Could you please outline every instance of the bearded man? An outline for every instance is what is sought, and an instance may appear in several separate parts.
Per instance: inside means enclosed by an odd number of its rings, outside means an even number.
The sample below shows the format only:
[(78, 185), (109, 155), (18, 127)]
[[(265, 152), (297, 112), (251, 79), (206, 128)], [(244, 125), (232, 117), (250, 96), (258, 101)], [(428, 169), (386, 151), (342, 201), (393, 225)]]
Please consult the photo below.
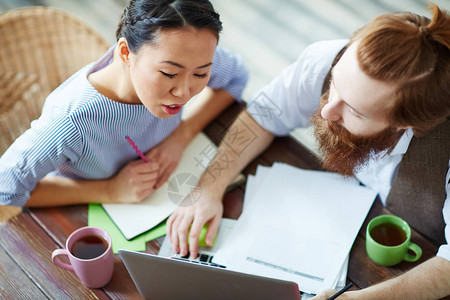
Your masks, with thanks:
[[(293, 129), (313, 124), (325, 168), (347, 176), (354, 176), (363, 184), (376, 191), (383, 204), (440, 247), (436, 256), (400, 276), (362, 290), (346, 292), (339, 298), (346, 299), (437, 299), (450, 295), (450, 246), (447, 242), (450, 237), (450, 170), (450, 41), (450, 15), (431, 3), (432, 19), (406, 12), (385, 14), (375, 18), (353, 35), (350, 40), (337, 40), (314, 43), (301, 54), (296, 62), (287, 68), (250, 101), (247, 110), (242, 112), (226, 134), (235, 134), (245, 123), (246, 129), (240, 139), (228, 139), (220, 144), (218, 153), (200, 180), (201, 197), (194, 206), (178, 208), (168, 221), (167, 233), (176, 252), (196, 257), (198, 236), (204, 224), (210, 223), (205, 242), (211, 244), (221, 220), (223, 209), (221, 201), (226, 187), (245, 166), (269, 146), (275, 136), (287, 135)], [(335, 292), (328, 290), (317, 295), (315, 299), (327, 299)], [(224, 169), (216, 168), (225, 154), (229, 165)], [(243, 149), (242, 140), (255, 138), (250, 147)]]

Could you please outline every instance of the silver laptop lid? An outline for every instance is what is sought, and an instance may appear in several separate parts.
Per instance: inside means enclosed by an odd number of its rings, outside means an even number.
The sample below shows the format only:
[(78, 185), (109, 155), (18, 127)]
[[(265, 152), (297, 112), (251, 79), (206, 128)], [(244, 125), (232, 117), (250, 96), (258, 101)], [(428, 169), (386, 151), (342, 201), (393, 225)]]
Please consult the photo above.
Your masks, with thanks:
[(164, 300), (185, 299), (203, 299), (207, 300), (236, 299), (288, 299), (301, 299), (297, 283), (236, 272), (224, 269), (185, 262), (153, 255), (120, 249), (119, 254), (139, 292), (146, 299)]

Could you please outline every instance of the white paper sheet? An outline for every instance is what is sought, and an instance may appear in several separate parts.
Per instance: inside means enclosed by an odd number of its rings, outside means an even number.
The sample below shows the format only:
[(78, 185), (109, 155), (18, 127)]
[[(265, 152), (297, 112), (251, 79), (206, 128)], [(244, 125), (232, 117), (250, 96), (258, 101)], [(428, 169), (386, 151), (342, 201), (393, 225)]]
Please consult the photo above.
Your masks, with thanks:
[(216, 255), (214, 261), (227, 265), (230, 269), (260, 275), (298, 282), (300, 290), (309, 293), (316, 293), (326, 288), (335, 288), (342, 275), (342, 270), (354, 240), (375, 198), (376, 193), (364, 187), (358, 185), (356, 180), (346, 180), (335, 174), (324, 172), (303, 170), (283, 164), (275, 164), (270, 170), (261, 170), (265, 174), (264, 178), (252, 178), (248, 184), (256, 184), (249, 189), (252, 197), (246, 196), (244, 210), (236, 225), (226, 246), (221, 248)]
[[(245, 193), (245, 198), (243, 208), (243, 212), (248, 207), (249, 203), (254, 200), (254, 195), (257, 191), (257, 187), (262, 186), (267, 175), (270, 171), (270, 167), (266, 166), (258, 165), (255, 175), (247, 175), (247, 183)], [(332, 288), (338, 290), (342, 288), (346, 285), (347, 274), (348, 268), (349, 256), (348, 254), (339, 272), (338, 276), (333, 284)], [(340, 176), (334, 173), (327, 173), (330, 177), (335, 178), (340, 178)], [(348, 181), (351, 182), (353, 181), (355, 184), (359, 184), (356, 179), (349, 178)], [(302, 299), (306, 297), (306, 294), (302, 294)], [(315, 294), (307, 294), (312, 298)], [(220, 249), (227, 246), (221, 245)]]

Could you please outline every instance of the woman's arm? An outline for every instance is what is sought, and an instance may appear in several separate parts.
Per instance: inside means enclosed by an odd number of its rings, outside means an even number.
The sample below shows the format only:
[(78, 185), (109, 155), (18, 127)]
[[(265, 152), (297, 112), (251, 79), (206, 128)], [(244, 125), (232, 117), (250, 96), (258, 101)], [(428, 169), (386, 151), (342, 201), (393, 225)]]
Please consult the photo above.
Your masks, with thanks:
[(135, 202), (141, 201), (152, 192), (157, 178), (159, 165), (155, 163), (145, 163), (141, 160), (130, 162), (111, 179), (101, 180), (77, 180), (47, 175), (68, 161), (77, 161), (82, 153), (83, 145), (83, 140), (76, 127), (69, 118), (64, 115), (54, 116), (44, 115), (32, 124), (32, 128), (19, 137), (4, 154), (0, 159), (0, 204), (19, 206), (58, 206), (93, 202), (102, 203)]
[(47, 176), (41, 180), (33, 191), (26, 205), (31, 207), (36, 206), (56, 206), (86, 203), (131, 203), (140, 202), (165, 182), (176, 167), (184, 149), (197, 134), (222, 111), (234, 101), (233, 97), (225, 90), (214, 90), (210, 88), (206, 88), (193, 103), (177, 129), (161, 143), (148, 152), (147, 156), (152, 163), (147, 164), (137, 161), (129, 164), (114, 177), (110, 179), (100, 180), (74, 180), (66, 178), (53, 176)]
[(154, 188), (158, 188), (167, 181), (170, 175), (175, 169), (180, 159), (185, 148), (196, 135), (203, 130), (205, 126), (215, 118), (234, 101), (233, 97), (225, 90), (221, 89), (217, 90), (207, 87), (194, 101), (184, 115), (180, 125), (165, 139), (159, 144), (150, 150), (147, 154), (150, 160), (159, 164), (159, 176)]
[(207, 87), (190, 109), (178, 128), (160, 144), (152, 149), (146, 156), (150, 159), (151, 163), (145, 163), (140, 160), (131, 162), (120, 171), (117, 175), (110, 179), (98, 180), (76, 180), (54, 176), (46, 176), (38, 183), (31, 194), (26, 206), (32, 207), (41, 206), (57, 206), (87, 203), (133, 203), (140, 202), (153, 192), (153, 190), (163, 184), (177, 166), (173, 161), (174, 156), (180, 157), (187, 144), (214, 118), (234, 101), (232, 96), (226, 90), (214, 90)]
[(31, 207), (38, 207), (59, 206), (88, 203), (134, 203), (142, 201), (154, 191), (153, 187), (158, 176), (158, 165), (155, 163), (146, 163), (140, 159), (129, 163), (113, 177), (109, 179), (99, 180), (75, 180), (67, 178), (49, 175), (40, 180), (31, 194), (26, 206)]

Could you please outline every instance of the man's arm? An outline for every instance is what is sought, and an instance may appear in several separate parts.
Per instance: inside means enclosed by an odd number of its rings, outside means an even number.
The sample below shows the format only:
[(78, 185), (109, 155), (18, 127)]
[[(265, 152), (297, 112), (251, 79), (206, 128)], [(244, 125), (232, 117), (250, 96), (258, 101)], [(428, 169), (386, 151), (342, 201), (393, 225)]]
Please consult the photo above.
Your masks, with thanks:
[[(350, 291), (343, 294), (338, 298), (344, 300), (349, 299), (363, 299), (367, 300), (384, 299), (409, 299), (407, 300), (439, 299), (450, 295), (450, 262), (443, 258), (439, 257), (435, 257), (419, 265), (407, 272), (399, 276), (367, 288), (360, 290)], [(327, 299), (337, 291), (328, 290), (322, 292), (312, 299), (316, 300)]]
[(261, 153), (270, 145), (274, 138), (273, 134), (265, 129), (255, 121), (253, 117), (245, 109), (233, 123), (229, 128), (220, 144), (217, 152), (213, 159), (208, 166), (200, 180), (199, 185), (206, 188), (210, 186), (213, 187), (223, 195), (227, 187), (232, 181), (245, 167), (251, 161)]
[[(198, 249), (198, 238), (201, 230), (206, 223), (210, 224), (205, 239), (208, 245), (212, 245), (212, 242), (219, 226), (223, 211), (222, 200), (225, 190), (228, 185), (245, 166), (264, 150), (267, 148), (274, 138), (273, 134), (267, 131), (256, 122), (247, 111), (243, 111), (234, 122), (227, 131), (214, 157), (200, 179), (198, 186), (201, 190), (201, 196), (194, 205), (186, 207), (179, 207), (170, 217), (167, 223), (167, 233), (172, 243), (174, 251), (186, 255), (189, 250), (192, 257), (196, 257)], [(188, 246), (188, 230), (189, 232), (189, 249)]]

